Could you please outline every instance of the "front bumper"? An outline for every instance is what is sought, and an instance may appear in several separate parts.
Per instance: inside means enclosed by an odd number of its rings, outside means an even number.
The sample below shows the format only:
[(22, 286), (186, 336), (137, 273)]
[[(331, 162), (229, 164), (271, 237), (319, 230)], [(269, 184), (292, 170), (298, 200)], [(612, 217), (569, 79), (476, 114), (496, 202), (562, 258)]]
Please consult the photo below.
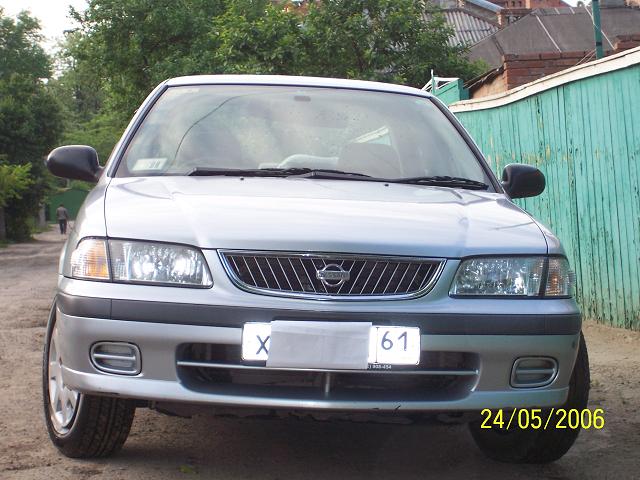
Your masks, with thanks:
[[(539, 407), (557, 406), (564, 403), (579, 341), (580, 315), (441, 315), (398, 313), (312, 312), (255, 308), (182, 305), (135, 301), (127, 303), (106, 299), (89, 299), (60, 294), (58, 300), (57, 320), (60, 333), (64, 383), (81, 392), (163, 402), (178, 402), (224, 406), (278, 409), (341, 411), (400, 411), (412, 412), (480, 410), (484, 408)], [(467, 372), (451, 395), (436, 391), (427, 394), (379, 393), (324, 392), (320, 389), (258, 388), (242, 385), (192, 382), (183, 375), (177, 363), (178, 353), (185, 344), (209, 344), (233, 347), (241, 344), (242, 324), (247, 321), (268, 321), (282, 318), (341, 320), (367, 320), (377, 324), (418, 325), (421, 329), (421, 348), (425, 355), (446, 352), (466, 352), (478, 358), (473, 373)], [(91, 362), (89, 354), (92, 344), (102, 341), (135, 343), (141, 351), (142, 372), (134, 377), (100, 372)], [(518, 357), (551, 357), (557, 361), (558, 373), (548, 386), (536, 388), (513, 388), (510, 384), (511, 367)], [(362, 375), (376, 375), (365, 371)]]

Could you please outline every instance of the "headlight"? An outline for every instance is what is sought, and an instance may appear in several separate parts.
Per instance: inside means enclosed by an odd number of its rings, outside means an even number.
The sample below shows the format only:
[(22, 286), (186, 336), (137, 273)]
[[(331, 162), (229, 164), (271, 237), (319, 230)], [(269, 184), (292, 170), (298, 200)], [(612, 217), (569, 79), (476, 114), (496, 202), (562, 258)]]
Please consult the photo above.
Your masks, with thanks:
[[(92, 278), (127, 283), (169, 285), (207, 288), (212, 286), (211, 276), (203, 254), (196, 248), (180, 245), (138, 241), (120, 240), (111, 240), (88, 239), (81, 241), (72, 255), (71, 275), (76, 278)], [(104, 268), (101, 272), (102, 276), (80, 275), (86, 271), (95, 271), (97, 267), (82, 265), (93, 258), (83, 252), (99, 250), (98, 245), (102, 246)], [(109, 246), (109, 262), (106, 261), (105, 243)], [(106, 265), (110, 265), (110, 274)]]
[(517, 297), (539, 297), (543, 295), (547, 297), (565, 297), (573, 295), (573, 289), (574, 277), (565, 258), (559, 257), (489, 257), (464, 260), (459, 267), (450, 290), (451, 296), (494, 296)]

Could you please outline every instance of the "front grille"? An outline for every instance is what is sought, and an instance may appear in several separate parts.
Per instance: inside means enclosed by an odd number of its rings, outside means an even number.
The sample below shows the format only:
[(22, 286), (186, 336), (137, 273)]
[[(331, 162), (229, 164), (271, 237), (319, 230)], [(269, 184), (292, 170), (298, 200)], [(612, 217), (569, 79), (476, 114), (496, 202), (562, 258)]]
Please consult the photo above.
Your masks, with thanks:
[(229, 276), (238, 287), (251, 292), (284, 296), (301, 296), (317, 298), (361, 299), (375, 297), (407, 298), (422, 295), (428, 292), (435, 282), (444, 264), (444, 260), (402, 257), (382, 257), (365, 255), (319, 254), (268, 252), (220, 251), (221, 258)]
[(439, 352), (423, 351), (418, 366), (394, 366), (389, 370), (326, 370), (279, 368), (267, 368), (264, 362), (242, 362), (240, 345), (192, 343), (179, 346), (177, 353), (177, 365), (178, 375), (183, 385), (190, 390), (221, 395), (244, 395), (277, 398), (335, 399), (368, 400), (453, 400), (466, 397), (477, 380), (480, 359), (477, 354), (465, 352)]

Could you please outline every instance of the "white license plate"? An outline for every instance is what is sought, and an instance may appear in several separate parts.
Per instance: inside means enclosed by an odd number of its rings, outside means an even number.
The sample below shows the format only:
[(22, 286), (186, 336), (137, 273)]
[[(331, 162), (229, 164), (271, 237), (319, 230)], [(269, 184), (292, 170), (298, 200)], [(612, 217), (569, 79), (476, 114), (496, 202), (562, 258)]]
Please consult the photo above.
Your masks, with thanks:
[[(400, 365), (418, 365), (420, 358), (420, 329), (415, 327), (381, 326), (371, 326), (369, 338), (369, 354), (368, 363), (373, 364)], [(242, 339), (242, 359), (249, 361), (266, 361), (269, 355), (271, 331), (271, 323), (248, 323), (244, 325)]]

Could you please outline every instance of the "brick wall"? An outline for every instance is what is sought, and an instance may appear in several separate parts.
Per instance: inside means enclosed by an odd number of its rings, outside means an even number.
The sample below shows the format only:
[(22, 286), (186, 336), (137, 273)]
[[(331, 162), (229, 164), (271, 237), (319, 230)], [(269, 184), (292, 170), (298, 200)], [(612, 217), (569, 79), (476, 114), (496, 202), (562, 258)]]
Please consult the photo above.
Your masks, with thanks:
[(640, 33), (629, 35), (620, 35), (616, 37), (613, 42), (614, 43), (615, 53), (633, 48), (640, 46)]
[[(595, 59), (594, 51), (577, 51), (575, 52), (550, 52), (535, 54), (527, 54), (515, 55), (507, 54), (502, 57), (504, 70), (502, 74), (504, 83), (507, 89), (511, 89), (549, 75), (566, 69), (581, 63)], [(613, 40), (614, 49), (606, 52), (605, 55), (609, 55), (640, 46), (640, 33), (629, 35), (620, 35)]]
[(503, 62), (504, 70), (502, 74), (507, 89), (511, 89), (538, 79), (543, 77), (566, 69), (576, 65), (592, 53), (584, 50), (577, 52), (551, 52), (535, 54), (523, 54), (519, 55), (507, 54), (503, 56)]

